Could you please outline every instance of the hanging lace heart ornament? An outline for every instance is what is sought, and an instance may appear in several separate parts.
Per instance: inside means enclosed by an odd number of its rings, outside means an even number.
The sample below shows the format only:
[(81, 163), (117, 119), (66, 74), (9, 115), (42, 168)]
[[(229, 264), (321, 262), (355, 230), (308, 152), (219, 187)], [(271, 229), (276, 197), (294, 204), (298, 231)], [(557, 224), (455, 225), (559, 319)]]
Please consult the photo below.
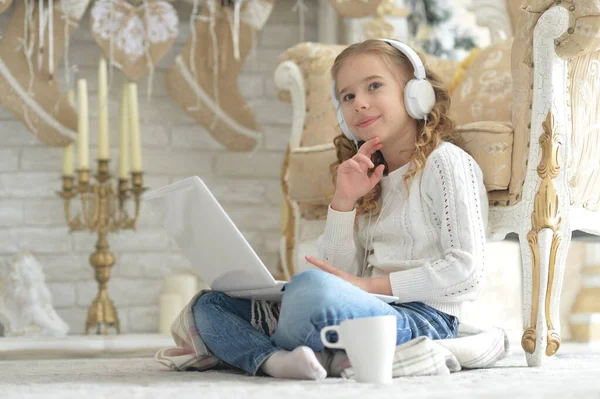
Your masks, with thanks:
[(124, 0), (96, 0), (90, 14), (90, 24), (94, 38), (112, 64), (120, 68), (130, 80), (136, 80), (144, 75), (147, 71), (152, 73), (155, 65), (164, 57), (177, 36), (179, 29), (179, 20), (176, 12), (172, 5), (165, 1), (147, 0), (138, 6), (134, 6)]

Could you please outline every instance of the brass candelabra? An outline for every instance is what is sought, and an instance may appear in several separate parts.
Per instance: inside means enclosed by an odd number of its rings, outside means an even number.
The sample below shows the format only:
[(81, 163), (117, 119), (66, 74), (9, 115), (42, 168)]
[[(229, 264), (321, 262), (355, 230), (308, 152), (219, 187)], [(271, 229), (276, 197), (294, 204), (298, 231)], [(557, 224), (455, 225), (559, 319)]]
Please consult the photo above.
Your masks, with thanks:
[[(95, 278), (98, 284), (98, 293), (89, 308), (86, 324), (86, 335), (94, 328), (97, 334), (107, 334), (114, 329), (119, 335), (120, 325), (117, 310), (108, 295), (107, 286), (112, 267), (115, 263), (115, 257), (109, 250), (107, 238), (108, 233), (126, 229), (135, 229), (139, 213), (142, 193), (147, 189), (143, 187), (142, 172), (131, 172), (131, 189), (128, 179), (119, 178), (116, 195), (111, 181), (112, 177), (109, 172), (109, 159), (99, 159), (95, 183), (90, 183), (90, 169), (78, 169), (76, 183), (73, 176), (62, 176), (62, 191), (57, 193), (64, 201), (64, 212), (70, 232), (87, 230), (97, 234), (96, 251), (88, 258), (95, 272)], [(81, 212), (75, 216), (71, 218), (71, 200), (78, 196), (81, 201)], [(129, 198), (133, 198), (135, 205), (135, 215), (131, 218), (124, 207)]]

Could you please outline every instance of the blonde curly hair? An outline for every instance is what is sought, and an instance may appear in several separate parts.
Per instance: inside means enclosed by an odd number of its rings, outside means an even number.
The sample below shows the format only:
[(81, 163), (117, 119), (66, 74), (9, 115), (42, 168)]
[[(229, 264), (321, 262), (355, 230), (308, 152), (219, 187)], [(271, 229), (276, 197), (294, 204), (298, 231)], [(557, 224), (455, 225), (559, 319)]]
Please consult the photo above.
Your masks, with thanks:
[[(435, 104), (432, 110), (428, 115), (427, 123), (423, 120), (417, 121), (417, 134), (414, 151), (411, 155), (410, 160), (411, 166), (404, 177), (405, 187), (409, 189), (412, 178), (424, 168), (428, 157), (442, 140), (458, 143), (459, 139), (454, 132), (454, 122), (448, 115), (451, 103), (450, 95), (447, 88), (440, 78), (426, 66), (422, 55), (418, 54), (425, 66), (426, 77), (433, 87), (435, 95)], [(362, 42), (353, 44), (346, 48), (337, 56), (331, 69), (332, 80), (336, 81), (339, 70), (349, 58), (367, 53), (380, 55), (390, 67), (398, 66), (404, 71), (411, 72), (405, 76), (414, 76), (414, 69), (411, 62), (404, 54), (384, 41), (375, 39), (370, 39)], [(334, 143), (338, 160), (331, 165), (331, 172), (336, 185), (337, 168), (345, 161), (351, 158), (357, 153), (357, 149), (352, 141), (341, 134), (334, 139)], [(372, 211), (379, 212), (379, 199), (381, 195), (381, 183), (378, 183), (371, 191), (357, 201), (357, 215)], [(385, 165), (384, 176), (388, 174), (386, 162), (381, 152), (378, 151), (372, 155), (372, 160), (376, 167), (381, 164)], [(402, 83), (403, 88), (408, 80)], [(359, 142), (359, 146), (364, 143)], [(374, 171), (374, 167), (370, 172)]]

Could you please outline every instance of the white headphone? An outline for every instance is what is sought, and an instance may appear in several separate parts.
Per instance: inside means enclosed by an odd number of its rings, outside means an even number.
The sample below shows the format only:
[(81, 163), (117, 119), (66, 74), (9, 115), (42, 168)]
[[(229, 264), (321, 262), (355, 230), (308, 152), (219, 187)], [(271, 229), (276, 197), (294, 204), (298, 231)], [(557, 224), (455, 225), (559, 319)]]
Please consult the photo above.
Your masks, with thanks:
[[(417, 120), (425, 119), (435, 104), (435, 95), (434, 90), (430, 82), (426, 80), (426, 75), (425, 68), (420, 58), (412, 48), (405, 44), (395, 40), (385, 39), (377, 39), (386, 42), (407, 56), (414, 68), (414, 72), (415, 78), (410, 80), (406, 85), (404, 92), (404, 103), (408, 114), (413, 118)], [(336, 110), (338, 123), (343, 133), (348, 139), (357, 143), (359, 140), (351, 131), (345, 121), (341, 107), (336, 95), (335, 81), (332, 81), (331, 88), (331, 98)]]

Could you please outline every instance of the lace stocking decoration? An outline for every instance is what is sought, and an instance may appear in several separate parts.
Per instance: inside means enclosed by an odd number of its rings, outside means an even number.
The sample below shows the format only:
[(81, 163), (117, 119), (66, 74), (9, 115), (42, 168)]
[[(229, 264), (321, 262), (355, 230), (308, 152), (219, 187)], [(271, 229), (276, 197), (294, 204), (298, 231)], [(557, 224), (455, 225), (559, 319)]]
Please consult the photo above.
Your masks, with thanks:
[[(90, 0), (22, 0), (14, 3), (13, 12), (9, 21), (4, 27), (4, 35), (0, 42), (0, 104), (26, 125), (28, 129), (44, 143), (53, 146), (64, 146), (70, 144), (76, 136), (77, 119), (74, 109), (68, 102), (66, 93), (62, 91), (54, 76), (55, 66), (67, 49), (71, 34), (78, 26), (78, 19), (72, 18), (82, 15)], [(61, 29), (54, 29), (60, 25)]]
[[(237, 86), (237, 80), (243, 65), (253, 46), (256, 32), (263, 27), (272, 9), (274, 0), (229, 0), (230, 5), (224, 5), (221, 0), (194, 0), (190, 29), (191, 35), (181, 55), (179, 55), (167, 74), (167, 89), (170, 97), (177, 103), (192, 117), (207, 129), (214, 138), (233, 151), (248, 151), (254, 148), (261, 135), (251, 110)], [(197, 12), (199, 3), (203, 5), (201, 12)], [(219, 101), (226, 96), (227, 101)]]

